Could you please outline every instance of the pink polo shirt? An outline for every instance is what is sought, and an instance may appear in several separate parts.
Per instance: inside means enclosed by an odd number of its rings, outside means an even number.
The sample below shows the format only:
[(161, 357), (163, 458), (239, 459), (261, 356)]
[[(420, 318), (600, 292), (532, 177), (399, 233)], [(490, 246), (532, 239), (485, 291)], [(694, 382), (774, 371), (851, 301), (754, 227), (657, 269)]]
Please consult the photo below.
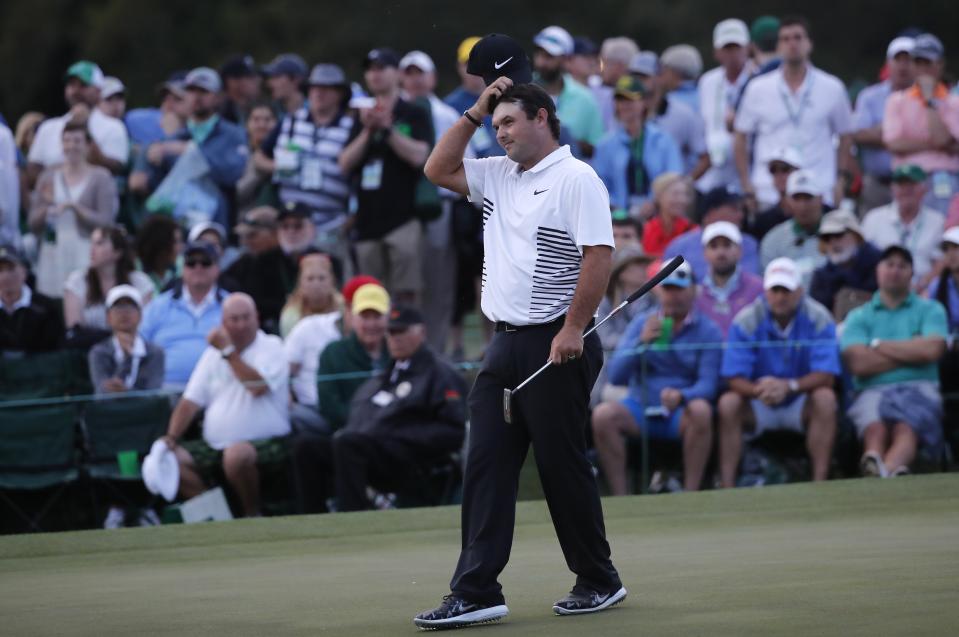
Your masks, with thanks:
[[(882, 126), (883, 141), (887, 144), (892, 141), (901, 140), (926, 141), (930, 136), (927, 115), (927, 108), (916, 87), (912, 87), (903, 91), (893, 93), (887, 100)], [(959, 155), (951, 154), (941, 151), (923, 151), (909, 154), (893, 154), (892, 164), (894, 168), (903, 164), (916, 164), (928, 172), (940, 171), (959, 172)], [(936, 89), (936, 97), (939, 101), (937, 110), (946, 127), (955, 139), (959, 139), (959, 96), (947, 94), (942, 85)]]

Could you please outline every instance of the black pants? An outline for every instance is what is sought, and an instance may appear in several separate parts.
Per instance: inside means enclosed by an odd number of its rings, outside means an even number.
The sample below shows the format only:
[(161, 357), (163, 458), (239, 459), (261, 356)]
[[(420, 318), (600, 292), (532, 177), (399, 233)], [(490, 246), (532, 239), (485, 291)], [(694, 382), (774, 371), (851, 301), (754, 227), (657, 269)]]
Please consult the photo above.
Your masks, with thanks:
[(326, 500), (332, 495), (333, 473), (333, 458), (331, 436), (308, 433), (303, 433), (294, 437), (292, 444), (292, 457), (297, 506), (298, 513), (327, 513)]
[(622, 584), (611, 562), (597, 485), (586, 455), (586, 425), (590, 391), (600, 370), (603, 359), (599, 337), (594, 334), (586, 338), (584, 356), (559, 366), (551, 366), (512, 399), (512, 425), (503, 419), (503, 389), (515, 387), (547, 360), (551, 343), (563, 322), (559, 321), (542, 327), (496, 334), (484, 358), (484, 364), (469, 396), (471, 423), (462, 507), (462, 548), (450, 591), (472, 601), (493, 604), (505, 603), (497, 577), (508, 562), (512, 543), (519, 474), (531, 442), (552, 521), (569, 569), (577, 575), (576, 583), (600, 591), (616, 591)]

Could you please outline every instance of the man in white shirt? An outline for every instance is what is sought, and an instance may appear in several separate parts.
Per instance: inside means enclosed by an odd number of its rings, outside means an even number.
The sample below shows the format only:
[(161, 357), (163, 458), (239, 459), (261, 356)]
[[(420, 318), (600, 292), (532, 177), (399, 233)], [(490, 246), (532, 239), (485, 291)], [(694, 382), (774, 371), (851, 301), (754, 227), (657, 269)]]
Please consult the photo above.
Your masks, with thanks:
[(87, 61), (78, 61), (68, 68), (65, 79), (64, 98), (70, 110), (63, 116), (47, 120), (40, 125), (29, 151), (27, 173), (30, 185), (34, 184), (41, 171), (45, 168), (63, 163), (62, 132), (67, 122), (73, 120), (86, 123), (93, 140), (88, 158), (91, 164), (103, 166), (115, 174), (122, 173), (129, 156), (129, 141), (126, 129), (122, 121), (107, 115), (97, 107), (100, 99), (100, 90), (104, 80), (103, 72), (95, 63)]
[(14, 137), (11, 131), (7, 126), (0, 124), (0, 245), (8, 245), (19, 246), (21, 241), (20, 228), (20, 186), (16, 147)]
[[(170, 420), (165, 441), (176, 453), (180, 467), (179, 495), (183, 498), (192, 498), (206, 490), (204, 477), (221, 465), (227, 481), (237, 494), (245, 516), (259, 516), (260, 509), (258, 461), (282, 453), (278, 448), (282, 443), (274, 439), (289, 435), (288, 404), (288, 382), (289, 368), (282, 342), (278, 337), (260, 332), (255, 304), (249, 295), (237, 293), (227, 297), (223, 304), (223, 323), (208, 334), (209, 347), (204, 351)], [(197, 414), (204, 409), (203, 440), (182, 443), (178, 442)]]
[[(742, 190), (752, 211), (774, 205), (778, 199), (768, 167), (770, 156), (780, 147), (795, 146), (803, 160), (803, 167), (812, 170), (824, 200), (828, 205), (839, 204), (845, 189), (851, 161), (851, 134), (853, 127), (851, 111), (845, 88), (839, 79), (816, 68), (809, 61), (812, 48), (808, 24), (803, 18), (787, 18), (782, 21), (779, 31), (779, 49), (783, 62), (779, 69), (754, 78), (746, 87), (734, 123), (735, 134), (734, 149), (737, 170)], [(751, 164), (749, 146), (750, 136), (753, 140)]]

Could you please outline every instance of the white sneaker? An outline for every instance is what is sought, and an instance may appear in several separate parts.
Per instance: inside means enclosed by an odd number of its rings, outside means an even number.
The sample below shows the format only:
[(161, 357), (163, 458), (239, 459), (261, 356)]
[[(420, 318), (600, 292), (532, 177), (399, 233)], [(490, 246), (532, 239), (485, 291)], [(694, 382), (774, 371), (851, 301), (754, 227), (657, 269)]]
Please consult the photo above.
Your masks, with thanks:
[(104, 521), (103, 528), (106, 529), (114, 529), (123, 528), (124, 526), (126, 514), (124, 509), (116, 506), (111, 506)]
[(881, 457), (878, 453), (870, 451), (864, 454), (860, 461), (860, 472), (863, 477), (878, 477), (885, 478), (890, 475)]

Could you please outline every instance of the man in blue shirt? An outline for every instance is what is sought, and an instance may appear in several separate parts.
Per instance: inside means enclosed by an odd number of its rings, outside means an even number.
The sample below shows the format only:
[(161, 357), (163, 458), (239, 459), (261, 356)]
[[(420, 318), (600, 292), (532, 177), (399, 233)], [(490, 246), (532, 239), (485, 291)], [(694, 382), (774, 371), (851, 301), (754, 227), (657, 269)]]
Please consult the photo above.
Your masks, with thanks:
[(736, 476), (742, 450), (744, 424), (751, 438), (771, 430), (788, 430), (805, 434), (807, 451), (811, 457), (813, 480), (827, 479), (836, 426), (837, 401), (833, 386), (841, 371), (835, 325), (828, 310), (804, 294), (799, 267), (789, 258), (779, 258), (769, 263), (764, 276), (765, 295), (739, 312), (730, 330), (722, 361), (721, 375), (728, 383), (729, 389), (719, 400), (719, 454), (722, 485), (726, 488), (736, 486)]
[(684, 485), (686, 490), (699, 490), (712, 444), (712, 403), (718, 391), (718, 375), (722, 334), (713, 321), (693, 311), (696, 289), (691, 268), (684, 263), (655, 290), (662, 308), (636, 317), (629, 325), (609, 363), (609, 383), (630, 386), (625, 400), (601, 403), (593, 412), (592, 427), (601, 466), (613, 496), (627, 494), (625, 436), (638, 437), (642, 426), (651, 438), (683, 441)]

